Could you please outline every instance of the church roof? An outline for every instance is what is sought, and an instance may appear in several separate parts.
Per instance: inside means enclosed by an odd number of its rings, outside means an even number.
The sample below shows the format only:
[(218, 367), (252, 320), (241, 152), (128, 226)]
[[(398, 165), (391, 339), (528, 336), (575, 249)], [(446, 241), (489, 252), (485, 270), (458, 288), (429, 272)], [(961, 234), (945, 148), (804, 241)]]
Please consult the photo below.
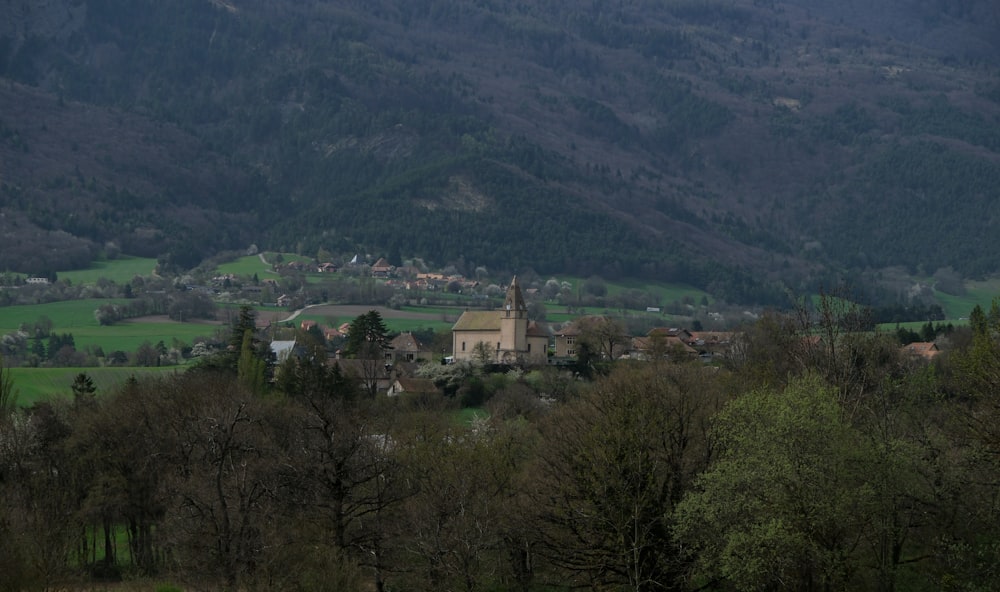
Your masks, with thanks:
[(465, 311), (461, 316), (453, 327), (453, 331), (472, 331), (476, 330), (501, 331), (501, 311)]

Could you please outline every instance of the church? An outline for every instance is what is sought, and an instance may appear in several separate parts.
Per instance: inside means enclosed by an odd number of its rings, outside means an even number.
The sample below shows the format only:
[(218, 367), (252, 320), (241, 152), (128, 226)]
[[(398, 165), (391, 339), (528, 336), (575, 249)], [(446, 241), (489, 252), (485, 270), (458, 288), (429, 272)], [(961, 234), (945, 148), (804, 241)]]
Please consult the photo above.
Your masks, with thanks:
[(489, 311), (465, 311), (452, 328), (454, 360), (466, 360), (485, 359), (492, 363), (534, 365), (547, 363), (549, 339), (548, 334), (536, 323), (528, 319), (527, 308), (516, 275), (507, 290), (502, 309)]

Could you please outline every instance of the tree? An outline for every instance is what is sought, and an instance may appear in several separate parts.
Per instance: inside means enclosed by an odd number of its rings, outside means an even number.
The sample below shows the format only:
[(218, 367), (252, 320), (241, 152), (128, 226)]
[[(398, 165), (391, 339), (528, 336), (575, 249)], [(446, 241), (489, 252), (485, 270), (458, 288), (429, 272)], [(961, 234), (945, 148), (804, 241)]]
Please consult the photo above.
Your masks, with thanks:
[(257, 351), (259, 343), (256, 334), (257, 329), (256, 324), (256, 313), (253, 308), (247, 305), (242, 305), (239, 310), (237, 316), (232, 320), (227, 350), (226, 351), (227, 361), (226, 365), (234, 371), (236, 371), (243, 344), (247, 331), (251, 331), (251, 349)]
[(589, 295), (597, 297), (603, 297), (607, 295), (607, 286), (602, 278), (596, 275), (591, 275), (583, 284), (583, 291)]
[(2, 421), (15, 411), (16, 407), (18, 392), (14, 386), (13, 380), (9, 369), (5, 365), (4, 360), (2, 355), (0, 355), (0, 421)]
[(596, 586), (620, 586), (637, 591), (680, 588), (686, 558), (670, 535), (677, 505), (711, 457), (711, 448), (707, 436), (708, 420), (721, 402), (720, 386), (714, 374), (697, 365), (631, 364), (615, 369), (609, 377), (598, 380), (590, 391), (553, 413), (540, 427), (539, 462), (531, 475), (539, 487), (532, 492), (540, 541), (539, 552), (567, 575), (572, 583)]
[(78, 373), (75, 377), (71, 387), (74, 396), (74, 400), (78, 403), (91, 402), (96, 392), (96, 388), (91, 377), (85, 373)]
[(718, 447), (718, 459), (698, 478), (697, 489), (684, 498), (677, 510), (676, 542), (694, 553), (696, 578), (725, 581), (738, 589), (835, 590), (855, 586), (860, 562), (857, 550), (866, 526), (873, 520), (873, 494), (866, 482), (871, 454), (862, 436), (844, 419), (835, 390), (814, 377), (794, 380), (785, 390), (759, 390), (731, 401), (717, 417), (713, 434)]
[(515, 528), (516, 518), (511, 515), (514, 496), (514, 474), (526, 459), (531, 440), (514, 426), (483, 424), (474, 432), (446, 424), (437, 413), (421, 413), (413, 416), (414, 422), (406, 433), (400, 435), (402, 462), (407, 480), (419, 485), (400, 507), (396, 536), (404, 572), (400, 577), (408, 588), (430, 590), (476, 590), (502, 586), (513, 574), (509, 551), (509, 535)]
[(159, 366), (159, 354), (149, 341), (144, 341), (135, 352), (134, 363), (136, 366), (149, 367)]
[(227, 589), (236, 589), (248, 583), (275, 549), (266, 544), (279, 530), (284, 519), (277, 500), (289, 462), (281, 443), (294, 436), (294, 430), (286, 423), (284, 410), (248, 393), (230, 374), (199, 372), (173, 378), (163, 384), (160, 397), (154, 400), (157, 445), (174, 470), (163, 472), (164, 486), (168, 502), (162, 526), (158, 528), (174, 552), (174, 558), (186, 569), (220, 579)]
[(382, 354), (388, 347), (388, 330), (378, 310), (373, 309), (368, 312), (358, 316), (349, 325), (346, 348), (348, 354), (356, 359), (382, 358)]
[(472, 360), (480, 367), (488, 365), (497, 361), (497, 354), (495, 350), (491, 348), (490, 344), (483, 341), (479, 341), (472, 347)]
[(613, 361), (620, 355), (627, 340), (628, 336), (624, 326), (619, 320), (603, 316), (597, 317), (586, 317), (579, 320), (580, 334), (578, 342), (586, 344), (590, 351), (598, 355), (600, 359), (607, 361)]
[(262, 395), (267, 387), (266, 370), (266, 363), (256, 355), (253, 349), (253, 336), (251, 331), (247, 330), (244, 335), (237, 367), (237, 374), (240, 384), (250, 392), (256, 395)]
[(377, 393), (377, 381), (381, 367), (383, 363), (385, 350), (389, 348), (388, 330), (380, 314), (377, 310), (372, 309), (367, 313), (358, 316), (349, 325), (346, 348), (348, 355), (356, 359), (362, 360), (362, 379), (366, 390), (371, 398)]

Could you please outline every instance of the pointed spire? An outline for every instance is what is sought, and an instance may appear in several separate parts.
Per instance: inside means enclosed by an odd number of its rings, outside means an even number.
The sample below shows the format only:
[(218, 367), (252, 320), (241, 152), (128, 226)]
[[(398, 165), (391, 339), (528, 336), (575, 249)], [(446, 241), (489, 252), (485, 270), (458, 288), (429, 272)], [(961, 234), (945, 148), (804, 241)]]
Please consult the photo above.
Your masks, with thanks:
[(504, 309), (510, 311), (526, 311), (527, 309), (516, 275), (515, 274), (507, 291), (504, 304)]

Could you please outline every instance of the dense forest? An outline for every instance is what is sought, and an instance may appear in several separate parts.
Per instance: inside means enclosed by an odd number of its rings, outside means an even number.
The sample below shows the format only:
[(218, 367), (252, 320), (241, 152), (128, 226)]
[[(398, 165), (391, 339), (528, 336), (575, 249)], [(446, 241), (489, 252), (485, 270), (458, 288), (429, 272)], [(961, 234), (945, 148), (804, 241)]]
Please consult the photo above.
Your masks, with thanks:
[(458, 261), (500, 269), (686, 281), (733, 301), (780, 303), (786, 291), (808, 292), (823, 278), (899, 266), (926, 276), (948, 267), (967, 279), (995, 274), (1000, 245), (972, 241), (994, 227), (1000, 130), (999, 11), (988, 0), (819, 3), (810, 0), (644, 1), (590, 3), (314, 0), (309, 2), (61, 0), (24, 4), (8, 0), (0, 27), (0, 266), (35, 275), (82, 265), (110, 247), (189, 269), (218, 251), (249, 246), (296, 252), (397, 252), (441, 265)]
[[(66, 388), (70, 397), (16, 410), (9, 373), (0, 376), (0, 590), (50, 589), (88, 581), (172, 582), (184, 588), (242, 590), (791, 590), (972, 591), (1000, 587), (997, 507), (1000, 308), (973, 311), (970, 327), (948, 335), (953, 347), (930, 363), (902, 353), (894, 336), (857, 331), (864, 311), (827, 298), (813, 315), (768, 315), (746, 329), (721, 367), (670, 355), (645, 362), (596, 362), (577, 377), (551, 367), (502, 372), (468, 363), (424, 367), (442, 392), (371, 396), (359, 381), (306, 355), (275, 365), (260, 354), (249, 313), (234, 320), (230, 349), (184, 374), (130, 381), (115, 392), (98, 393), (85, 373)], [(464, 405), (487, 410), (469, 422), (456, 415)]]

